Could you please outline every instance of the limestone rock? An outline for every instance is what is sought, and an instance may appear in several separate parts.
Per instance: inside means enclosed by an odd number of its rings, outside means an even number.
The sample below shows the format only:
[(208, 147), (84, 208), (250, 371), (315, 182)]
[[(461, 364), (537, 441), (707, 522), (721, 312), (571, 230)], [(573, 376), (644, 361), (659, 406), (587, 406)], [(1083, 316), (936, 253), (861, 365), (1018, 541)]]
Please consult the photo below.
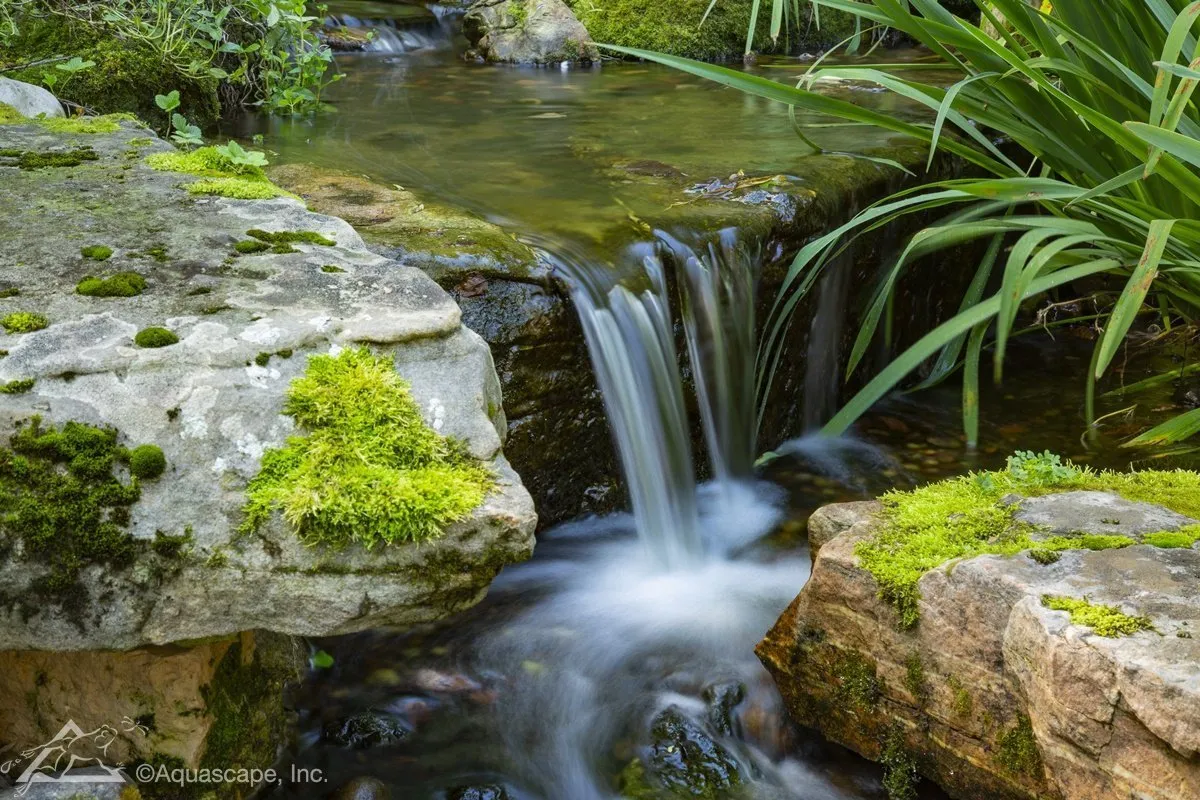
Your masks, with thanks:
[[(530, 556), (535, 519), (532, 500), (500, 451), (506, 432), (500, 390), (487, 343), (463, 325), (457, 304), (422, 271), (368, 251), (358, 233), (342, 220), (309, 212), (295, 199), (248, 201), (190, 195), (179, 187), (193, 178), (149, 169), (141, 156), (172, 149), (135, 124), (123, 121), (118, 133), (52, 134), (36, 123), (0, 126), (0, 146), (39, 152), (89, 147), (97, 158), (76, 166), (29, 170), (0, 166), (0, 216), (8, 221), (0, 246), (0, 284), (20, 291), (0, 301), (0, 315), (33, 310), (48, 317), (49, 327), (29, 333), (0, 334), (0, 384), (35, 382), (27, 392), (0, 394), (0, 423), (6, 428), (39, 414), (47, 425), (75, 421), (119, 429), (121, 445), (156, 444), (164, 451), (169, 469), (161, 479), (143, 482), (127, 528), (144, 549), (127, 570), (85, 565), (80, 583), (87, 596), (82, 613), (66, 613), (61, 603), (30, 591), (44, 569), (10, 552), (0, 564), (0, 591), (8, 601), (0, 612), (0, 649), (118, 649), (229, 635), (256, 628), (297, 635), (326, 635), (440, 619), (478, 601), (501, 566)], [(306, 356), (361, 344), (392, 356), (431, 426), (464, 442), (472, 455), (492, 464), (498, 486), (469, 520), (450, 526), (442, 538), (422, 545), (332, 551), (304, 546), (278, 518), (255, 535), (237, 538), (246, 482), (258, 473), (262, 453), (293, 434), (292, 418), (282, 415), (285, 389), (305, 368)], [(233, 248), (250, 230), (314, 232), (335, 241), (335, 245), (297, 244), (290, 253), (238, 255)], [(86, 297), (74, 291), (81, 277), (136, 270), (148, 287), (135, 298)], [(170, 347), (134, 347), (134, 333), (150, 326), (166, 326), (181, 340)], [(111, 247), (112, 256), (101, 263), (81, 256), (81, 248)], [(175, 537), (178, 547), (153, 548), (157, 536)]]
[(58, 100), (51, 92), (44, 88), (0, 76), (0, 102), (10, 106), (23, 115), (29, 117), (36, 117), (41, 114), (47, 117), (64, 117), (63, 107)]
[(587, 31), (563, 0), (478, 0), (463, 17), (464, 32), (471, 44), (486, 60), (491, 62), (539, 64), (599, 60), (599, 54)]
[[(882, 523), (870, 504), (849, 504), (824, 508), (815, 516), (818, 531), (841, 530), (820, 547), (809, 582), (761, 643), (756, 651), (775, 679), (794, 718), (870, 758), (880, 760), (885, 744), (901, 742), (922, 772), (958, 798), (1061, 798), (1073, 800), (1114, 800), (1135, 797), (1180, 799), (1200, 796), (1200, 643), (1200, 549), (1161, 549), (1145, 545), (1102, 551), (1066, 550), (1057, 562), (1043, 566), (1024, 554), (1012, 557), (980, 556), (927, 572), (920, 581), (920, 623), (911, 631), (898, 630), (896, 611), (878, 596), (874, 578), (859, 566), (854, 547)], [(1082, 598), (1150, 618), (1156, 630), (1108, 639), (1070, 622), (1069, 615), (1042, 606), (1046, 594)], [(1080, 510), (1078, 492), (1042, 497), (1032, 507), (1047, 520), (1063, 518)], [(1125, 514), (1133, 505), (1108, 499), (1103, 506), (1122, 509), (1119, 523), (1105, 523), (1107, 533), (1132, 535), (1140, 522)]]

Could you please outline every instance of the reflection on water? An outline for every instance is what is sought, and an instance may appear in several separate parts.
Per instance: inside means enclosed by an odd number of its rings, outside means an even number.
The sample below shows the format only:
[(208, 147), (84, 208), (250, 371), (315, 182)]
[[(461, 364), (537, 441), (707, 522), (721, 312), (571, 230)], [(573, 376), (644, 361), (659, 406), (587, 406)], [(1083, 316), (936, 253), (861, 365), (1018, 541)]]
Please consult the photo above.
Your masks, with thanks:
[[(791, 174), (807, 156), (791, 127), (786, 107), (656, 65), (607, 63), (602, 67), (551, 69), (490, 67), (465, 63), (451, 50), (435, 50), (395, 57), (367, 54), (338, 56), (347, 78), (331, 87), (326, 96), (338, 111), (307, 118), (243, 118), (232, 134), (263, 133), (274, 163), (308, 163), (355, 172), (472, 209), (516, 229), (576, 239), (595, 238), (632, 212), (645, 215), (686, 198), (678, 187), (727, 177), (741, 169), (748, 174)], [(813, 130), (813, 139), (835, 151), (855, 151), (891, 141), (890, 134), (864, 127), (840, 126)], [(790, 80), (804, 70), (802, 64), (786, 69), (763, 68), (773, 79)], [(889, 94), (858, 93), (871, 104), (896, 104)], [(660, 188), (656, 177), (672, 178), (670, 195)]]

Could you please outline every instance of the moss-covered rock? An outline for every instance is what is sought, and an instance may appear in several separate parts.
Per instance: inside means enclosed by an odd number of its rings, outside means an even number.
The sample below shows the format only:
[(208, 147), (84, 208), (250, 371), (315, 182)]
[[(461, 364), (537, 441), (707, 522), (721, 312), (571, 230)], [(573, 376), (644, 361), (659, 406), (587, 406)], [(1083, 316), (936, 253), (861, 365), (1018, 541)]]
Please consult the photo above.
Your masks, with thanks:
[[(76, 56), (96, 62), (96, 66), (76, 73), (67, 80), (60, 80), (54, 89), (59, 99), (74, 103), (94, 113), (132, 112), (157, 128), (166, 128), (168, 116), (154, 103), (154, 96), (169, 87), (180, 91), (182, 112), (195, 124), (206, 127), (215, 123), (221, 113), (217, 79), (209, 76), (186, 78), (143, 42), (122, 40), (103, 35), (97, 30), (56, 15), (37, 17), (30, 15), (23, 19), (19, 33), (0, 54), (0, 67), (12, 67), (62, 56)], [(13, 71), (8, 77), (40, 85), (42, 73), (53, 67), (39, 66)]]

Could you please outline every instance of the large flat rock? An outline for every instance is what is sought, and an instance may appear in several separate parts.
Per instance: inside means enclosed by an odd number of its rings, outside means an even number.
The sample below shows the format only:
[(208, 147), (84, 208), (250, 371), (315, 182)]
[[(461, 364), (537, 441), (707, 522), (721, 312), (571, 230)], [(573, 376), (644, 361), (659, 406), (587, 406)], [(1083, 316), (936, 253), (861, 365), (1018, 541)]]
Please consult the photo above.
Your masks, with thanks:
[[(39, 414), (45, 425), (77, 421), (119, 429), (121, 445), (158, 444), (170, 465), (164, 478), (145, 482), (128, 527), (134, 538), (149, 542), (160, 533), (191, 538), (180, 554), (167, 557), (148, 551), (126, 571), (87, 566), (83, 572), (90, 605), (83, 619), (65, 613), (53, 602), (30, 602), (30, 586), (43, 570), (12, 552), (0, 565), (0, 649), (116, 649), (225, 635), (256, 628), (290, 634), (323, 635), (438, 619), (477, 602), (500, 567), (530, 556), (536, 519), (532, 501), (501, 452), (506, 429), (499, 385), (487, 344), (464, 325), (452, 298), (422, 271), (370, 252), (354, 229), (342, 220), (310, 212), (296, 199), (248, 201), (192, 196), (179, 187), (193, 178), (148, 168), (143, 156), (172, 148), (131, 122), (112, 134), (51, 134), (37, 123), (0, 126), (0, 148), (45, 152), (89, 145), (99, 157), (76, 166), (28, 170), (0, 166), (0, 217), (7, 221), (0, 242), (0, 288), (20, 291), (0, 301), (0, 316), (17, 310), (43, 313), (52, 324), (34, 333), (0, 335), (0, 383), (35, 379), (32, 391), (0, 395), (0, 423), (5, 429)], [(363, 344), (392, 357), (431, 426), (464, 442), (472, 455), (491, 464), (499, 482), (474, 515), (427, 544), (338, 550), (305, 547), (278, 518), (257, 535), (237, 538), (247, 480), (257, 474), (262, 453), (294, 432), (292, 420), (281, 413), (288, 382), (304, 372), (307, 356)], [(294, 253), (237, 255), (232, 247), (251, 229), (318, 232), (336, 245), (296, 244)], [(80, 278), (128, 270), (143, 274), (149, 286), (137, 297), (87, 297), (74, 292)], [(134, 346), (134, 333), (149, 326), (167, 326), (181, 342), (158, 350)], [(112, 257), (100, 263), (81, 256), (82, 247), (111, 247)]]

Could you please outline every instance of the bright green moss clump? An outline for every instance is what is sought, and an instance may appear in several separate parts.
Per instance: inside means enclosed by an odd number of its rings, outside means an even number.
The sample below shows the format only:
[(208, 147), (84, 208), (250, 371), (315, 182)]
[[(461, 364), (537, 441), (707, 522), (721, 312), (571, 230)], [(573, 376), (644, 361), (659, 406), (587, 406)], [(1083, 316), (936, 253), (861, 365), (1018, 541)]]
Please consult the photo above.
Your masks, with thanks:
[[(567, 0), (570, 6), (596, 42), (646, 49), (705, 60), (727, 60), (740, 57), (744, 51), (752, 4), (752, 0), (723, 0), (712, 5), (710, 0)], [(769, 26), (770, 10), (759, 14), (759, 29), (755, 44), (755, 50), (770, 49)]]
[(0, 149), (0, 166), (15, 166), (25, 170), (35, 170), (47, 168), (68, 167), (78, 166), (87, 161), (96, 161), (100, 157), (90, 146), (65, 150), (41, 151), (23, 151), (13, 148)]
[(1040, 776), (1042, 769), (1042, 761), (1032, 729), (1029, 717), (1020, 716), (1016, 726), (1002, 734), (998, 741), (997, 759), (1002, 766), (1011, 773), (1022, 774), (1032, 777)]
[(271, 245), (265, 242), (251, 239), (238, 241), (235, 245), (235, 250), (240, 254), (251, 254), (260, 253), (271, 249)]
[(0, 103), (0, 125), (9, 124), (16, 124), (25, 122), (28, 119), (18, 112), (15, 108), (8, 104), (4, 103)]
[(177, 335), (168, 329), (161, 327), (148, 327), (136, 333), (134, 341), (137, 346), (145, 348), (160, 348), (175, 344), (180, 341)]
[(137, 121), (132, 115), (119, 113), (102, 116), (90, 117), (62, 117), (41, 119), (36, 122), (50, 133), (67, 134), (86, 134), (84, 135), (114, 133), (120, 130), (120, 121)]
[(1036, 542), (1031, 538), (1032, 528), (1014, 521), (1017, 505), (999, 502), (1007, 495), (1035, 496), (1058, 492), (1081, 490), (1111, 491), (1128, 499), (1158, 504), (1193, 518), (1200, 516), (1200, 473), (1187, 471), (1097, 472), (1062, 462), (1052, 454), (1019, 453), (1010, 458), (1006, 470), (977, 473), (924, 486), (910, 492), (890, 492), (882, 498), (885, 506), (884, 523), (875, 537), (857, 544), (856, 554), (880, 587), (880, 596), (896, 607), (902, 628), (913, 627), (919, 619), (917, 582), (926, 572), (952, 560), (984, 554), (1013, 555), (1029, 549), (1040, 563), (1052, 563), (1056, 552), (1071, 549), (1104, 550), (1136, 544), (1130, 537), (1097, 535), (1059, 536)]
[(277, 508), (306, 544), (374, 546), (409, 541), (426, 541), (440, 536), (445, 525), (464, 518), (482, 502), (493, 480), (486, 468), (455, 448), (451, 442), (424, 424), (420, 411), (389, 358), (375, 356), (365, 348), (344, 351), (338, 356), (312, 356), (304, 376), (294, 380), (288, 392), (285, 410), (308, 435), (289, 438), (285, 447), (264, 453), (261, 472), (248, 485), (244, 533), (258, 529)]
[(129, 453), (129, 468), (131, 473), (141, 479), (154, 479), (159, 477), (165, 472), (167, 464), (163, 451), (157, 445), (146, 444), (137, 447)]
[(237, 164), (215, 147), (209, 146), (186, 152), (167, 152), (151, 154), (145, 160), (147, 165), (156, 170), (185, 173), (205, 179), (185, 186), (188, 192), (194, 194), (226, 196), (236, 199), (267, 199), (291, 195), (270, 182), (260, 167), (246, 164)]
[(1142, 543), (1166, 549), (1185, 549), (1193, 547), (1200, 539), (1200, 525), (1191, 525), (1176, 531), (1166, 531), (1153, 533), (1143, 536)]
[(81, 295), (97, 297), (130, 297), (140, 295), (146, 288), (146, 281), (139, 273), (129, 271), (114, 274), (106, 278), (87, 276), (76, 285), (76, 292)]
[(247, 235), (262, 242), (274, 245), (282, 245), (300, 243), (322, 246), (334, 246), (337, 242), (313, 231), (291, 231), (269, 232), (258, 229), (247, 230)]
[(1097, 635), (1110, 638), (1134, 634), (1143, 630), (1153, 630), (1153, 625), (1150, 619), (1144, 616), (1135, 617), (1123, 614), (1117, 607), (1104, 605), (1092, 605), (1088, 601), (1059, 596), (1045, 595), (1042, 599), (1042, 604), (1052, 610), (1069, 612), (1072, 624), (1093, 628)]
[(81, 253), (84, 258), (97, 261), (104, 261), (108, 259), (112, 256), (113, 252), (112, 248), (102, 245), (94, 245), (81, 248)]
[(8, 334), (25, 333), (32, 332), (46, 328), (49, 324), (49, 320), (43, 315), (31, 312), (20, 311), (11, 313), (0, 319), (0, 325)]

